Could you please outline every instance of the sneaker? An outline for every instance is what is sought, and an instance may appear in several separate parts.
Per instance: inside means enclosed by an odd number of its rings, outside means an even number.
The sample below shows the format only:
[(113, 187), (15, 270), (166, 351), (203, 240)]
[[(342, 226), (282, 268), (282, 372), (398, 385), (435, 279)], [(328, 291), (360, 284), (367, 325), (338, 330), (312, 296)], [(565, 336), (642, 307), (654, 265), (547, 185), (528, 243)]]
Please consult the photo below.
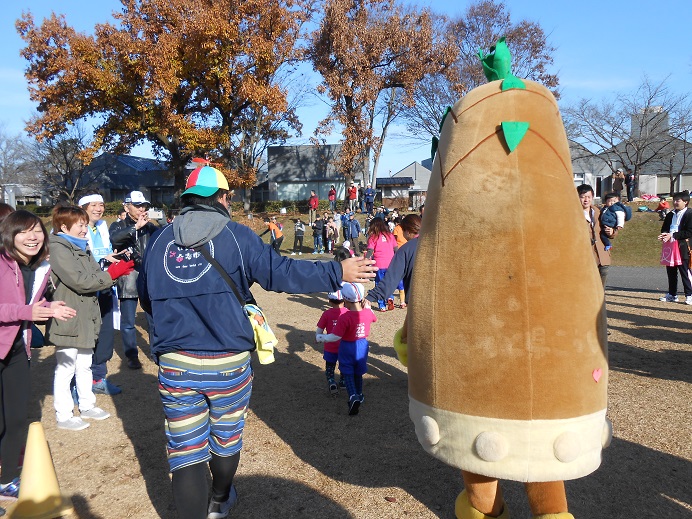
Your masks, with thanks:
[(133, 357), (135, 358), (129, 358), (127, 362), (127, 364), (129, 368), (134, 370), (143, 368), (141, 363), (137, 357)]
[(231, 486), (229, 497), (225, 502), (220, 503), (212, 499), (210, 502), (208, 509), (208, 514), (207, 519), (226, 519), (228, 516), (230, 511), (237, 503), (238, 499), (236, 490), (234, 486)]
[(292, 256), (297, 254), (295, 252), (291, 252), (290, 256), (291, 255)]
[(358, 414), (359, 408), (361, 402), (360, 401), (359, 395), (352, 395), (349, 400), (349, 412), (348, 414), (352, 416)]
[(97, 407), (94, 407), (90, 409), (85, 411), (79, 411), (82, 418), (92, 419), (97, 420), (104, 420), (110, 417), (110, 413), (107, 412)]
[(390, 298), (390, 299), (387, 300), (387, 310), (391, 311), (394, 310), (394, 300)]
[(329, 390), (332, 395), (336, 395), (338, 392), (338, 387), (334, 379), (332, 378), (333, 379), (328, 379), (328, 382)]
[(302, 252), (299, 252), (298, 255), (302, 255)]
[(669, 302), (676, 302), (676, 297), (670, 294), (666, 294), (658, 299), (660, 300), (658, 301)]
[(692, 295), (690, 296), (686, 296), (685, 304), (690, 305), (692, 305)]
[(383, 305), (384, 306), (379, 306), (379, 311), (381, 312), (385, 312), (387, 311), (387, 307)]
[(105, 378), (102, 379), (93, 382), (92, 391), (96, 394), (116, 395), (122, 392), (121, 388), (111, 383)]
[(58, 421), (56, 426), (60, 429), (75, 431), (83, 430), (87, 428), (91, 425), (86, 422), (79, 417), (72, 417), (67, 420), (63, 421)]
[(0, 484), (0, 498), (2, 499), (9, 500), (7, 499), (13, 500), (17, 499), (19, 492), (20, 479), (18, 477), (13, 479), (10, 483), (4, 484)]

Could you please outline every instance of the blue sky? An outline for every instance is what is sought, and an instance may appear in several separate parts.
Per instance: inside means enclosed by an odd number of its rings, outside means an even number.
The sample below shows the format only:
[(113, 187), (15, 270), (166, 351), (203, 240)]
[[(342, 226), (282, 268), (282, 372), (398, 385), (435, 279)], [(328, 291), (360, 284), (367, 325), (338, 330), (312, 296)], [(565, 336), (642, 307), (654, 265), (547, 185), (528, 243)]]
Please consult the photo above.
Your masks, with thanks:
[[(655, 82), (668, 77), (669, 88), (676, 94), (692, 93), (692, 52), (689, 39), (692, 4), (689, 0), (665, 0), (654, 2), (639, 0), (585, 0), (559, 3), (546, 0), (516, 0), (507, 3), (513, 20), (526, 19), (538, 22), (549, 36), (550, 43), (556, 47), (554, 69), (560, 77), (561, 107), (582, 98), (599, 99), (611, 96), (615, 92), (633, 91), (645, 75)], [(110, 20), (112, 11), (121, 8), (118, 0), (63, 0), (59, 3), (52, 0), (17, 0), (0, 11), (0, 123), (9, 134), (20, 133), (34, 108), (29, 99), (23, 72), (26, 65), (19, 53), (23, 43), (13, 25), (24, 10), (30, 10), (39, 21), (53, 10), (66, 15), (68, 23), (80, 31), (91, 32), (95, 24)], [(386, 176), (428, 156), (429, 145), (414, 146), (408, 141), (390, 138), (385, 144), (377, 176)], [(465, 1), (421, 0), (416, 3), (450, 15), (461, 14), (471, 2)], [(301, 113), (304, 129), (302, 142), (306, 141), (321, 116), (321, 104), (315, 104)], [(139, 149), (133, 153), (146, 155), (146, 149)], [(394, 128), (392, 133), (399, 133), (403, 130)]]

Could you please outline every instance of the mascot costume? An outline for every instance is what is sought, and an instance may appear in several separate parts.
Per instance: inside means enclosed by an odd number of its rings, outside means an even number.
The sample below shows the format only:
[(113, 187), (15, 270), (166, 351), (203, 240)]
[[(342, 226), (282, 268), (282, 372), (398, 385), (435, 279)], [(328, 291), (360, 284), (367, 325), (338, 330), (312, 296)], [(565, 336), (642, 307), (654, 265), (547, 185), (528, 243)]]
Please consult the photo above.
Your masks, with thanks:
[(540, 84), (511, 76), (509, 53), (503, 37), (486, 56), (480, 55), (489, 83), (474, 89), (447, 111), (442, 121), (439, 142), (433, 142), (434, 159), (412, 282), (412, 296), (405, 325), (395, 339), (395, 348), (409, 368), (410, 413), (419, 442), (428, 453), (461, 470), (465, 489), (455, 501), (457, 519), (510, 518), (510, 513), (503, 499), (498, 478), (524, 482), (533, 517), (544, 519), (574, 519), (568, 512), (563, 480), (585, 477), (599, 467), (602, 449), (612, 437), (606, 414), (608, 369), (604, 292), (594, 260), (584, 216), (575, 191), (568, 144), (557, 103), (549, 90)]

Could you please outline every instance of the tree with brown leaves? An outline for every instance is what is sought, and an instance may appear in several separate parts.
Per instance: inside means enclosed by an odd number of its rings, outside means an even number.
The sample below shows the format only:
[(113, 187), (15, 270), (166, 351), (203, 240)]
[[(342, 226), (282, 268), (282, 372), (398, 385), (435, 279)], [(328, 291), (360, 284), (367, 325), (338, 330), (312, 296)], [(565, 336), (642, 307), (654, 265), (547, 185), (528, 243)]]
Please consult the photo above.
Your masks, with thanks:
[[(319, 29), (312, 34), (310, 56), (314, 68), (323, 77), (317, 91), (327, 95), (331, 102), (330, 114), (319, 124), (316, 133), (317, 137), (329, 135), (338, 124), (342, 133), (342, 149), (338, 165), (348, 180), (357, 172), (366, 170), (371, 152), (375, 163), (370, 180), (374, 185), (380, 152), (389, 126), (404, 105), (413, 104), (413, 94), (417, 83), (427, 75), (443, 70), (452, 61), (451, 45), (435, 38), (430, 11), (403, 7), (392, 0), (326, 0)], [(380, 123), (380, 133), (376, 136), (375, 127)]]
[(225, 164), (225, 171), (233, 185), (252, 185), (258, 165), (258, 150), (263, 142), (283, 142), (290, 133), (300, 129), (295, 113), (287, 106), (286, 91), (279, 82), (279, 73), (300, 58), (297, 45), (302, 25), (309, 17), (311, 10), (310, 0), (220, 0), (212, 1), (166, 0), (122, 0), (123, 9), (113, 15), (118, 24), (98, 24), (93, 36), (75, 32), (62, 16), (53, 15), (38, 26), (28, 12), (15, 25), (26, 45), (22, 53), (29, 63), (26, 75), (32, 100), (38, 104), (38, 114), (27, 126), (27, 131), (40, 139), (49, 139), (66, 132), (71, 124), (81, 120), (95, 123), (94, 135), (81, 155), (87, 163), (100, 148), (123, 154), (142, 141), (150, 141), (158, 157), (166, 156), (175, 174), (175, 189), (180, 190), (185, 184), (185, 164), (194, 156), (208, 156)]

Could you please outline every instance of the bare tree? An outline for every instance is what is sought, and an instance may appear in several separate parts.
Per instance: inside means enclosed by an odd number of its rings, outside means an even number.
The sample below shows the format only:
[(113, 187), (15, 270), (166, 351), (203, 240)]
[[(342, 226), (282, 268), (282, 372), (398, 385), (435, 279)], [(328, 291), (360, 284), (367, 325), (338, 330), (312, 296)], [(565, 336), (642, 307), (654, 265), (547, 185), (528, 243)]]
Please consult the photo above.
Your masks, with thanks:
[(534, 80), (545, 85), (558, 97), (558, 77), (548, 71), (553, 62), (554, 48), (548, 43), (547, 36), (539, 24), (527, 20), (513, 21), (504, 3), (491, 0), (480, 0), (470, 6), (462, 16), (451, 20), (439, 15), (434, 18), (435, 34), (453, 34), (453, 44), (456, 57), (452, 65), (445, 70), (425, 78), (418, 84), (414, 96), (415, 104), (405, 108), (403, 115), (408, 132), (417, 141), (427, 141), (439, 135), (439, 124), (444, 111), (470, 90), (486, 82), (478, 54), (479, 49), (486, 51), (501, 37), (505, 37), (512, 56), (512, 73), (518, 77)]
[(644, 170), (650, 173), (667, 173), (670, 181), (670, 192), (674, 191), (680, 176), (690, 163), (691, 145), (688, 140), (692, 134), (692, 107), (689, 94), (677, 94), (671, 93), (665, 80), (654, 84), (646, 76), (634, 92), (616, 94), (615, 99), (598, 102), (584, 98), (574, 105), (563, 110), (569, 136), (589, 149), (614, 172), (620, 166), (632, 169), (637, 179)]
[(26, 164), (27, 160), (27, 141), (20, 135), (12, 135), (6, 131), (4, 126), (0, 125), (0, 201), (4, 199), (5, 189), (6, 184), (33, 183), (32, 175), (27, 175), (28, 169)]
[(88, 176), (84, 169), (84, 160), (82, 159), (87, 140), (86, 133), (81, 126), (73, 126), (64, 134), (34, 142), (31, 147), (31, 158), (27, 162), (27, 166), (33, 169), (39, 177), (43, 188), (49, 190), (53, 198), (73, 203), (76, 195), (79, 191), (91, 187), (97, 187), (97, 180)]

